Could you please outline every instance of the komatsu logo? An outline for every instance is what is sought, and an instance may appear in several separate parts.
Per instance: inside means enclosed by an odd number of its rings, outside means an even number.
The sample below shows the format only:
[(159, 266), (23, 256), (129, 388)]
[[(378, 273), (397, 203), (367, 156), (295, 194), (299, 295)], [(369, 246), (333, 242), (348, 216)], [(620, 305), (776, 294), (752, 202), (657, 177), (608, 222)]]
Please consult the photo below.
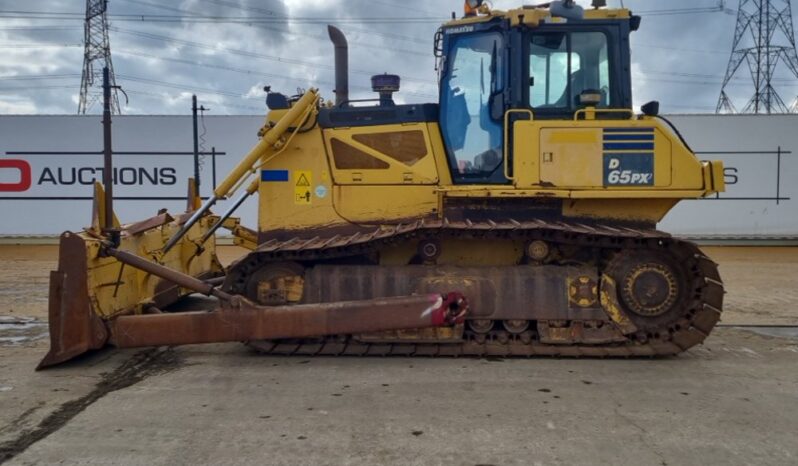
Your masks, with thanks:
[(447, 29), (445, 29), (445, 33), (450, 34), (457, 34), (474, 32), (475, 29), (474, 26), (462, 26), (453, 28)]
[(649, 186), (654, 185), (654, 166), (653, 154), (605, 154), (604, 165), (604, 182), (605, 186)]

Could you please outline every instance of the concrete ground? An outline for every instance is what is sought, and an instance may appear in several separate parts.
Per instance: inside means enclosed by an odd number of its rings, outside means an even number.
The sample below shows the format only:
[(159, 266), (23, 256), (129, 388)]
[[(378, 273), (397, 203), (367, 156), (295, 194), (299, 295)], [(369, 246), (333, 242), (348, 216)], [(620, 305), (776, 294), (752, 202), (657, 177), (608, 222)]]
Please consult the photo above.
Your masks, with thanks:
[[(703, 346), (677, 358), (656, 360), (452, 359), (262, 357), (237, 344), (146, 350), (104, 351), (52, 370), (37, 373), (32, 370), (46, 351), (46, 312), (47, 272), (55, 266), (53, 247), (0, 247), (0, 265), (5, 273), (0, 285), (0, 463), (18, 465), (49, 464), (146, 465), (217, 464), (321, 465), (360, 464), (546, 465), (595, 464), (677, 465), (798, 464), (798, 332), (791, 328), (718, 328)], [(798, 249), (707, 248), (707, 253), (719, 262), (728, 291), (724, 325), (798, 326), (798, 292), (794, 286), (798, 273)], [(222, 256), (229, 261), (239, 253), (230, 247)]]

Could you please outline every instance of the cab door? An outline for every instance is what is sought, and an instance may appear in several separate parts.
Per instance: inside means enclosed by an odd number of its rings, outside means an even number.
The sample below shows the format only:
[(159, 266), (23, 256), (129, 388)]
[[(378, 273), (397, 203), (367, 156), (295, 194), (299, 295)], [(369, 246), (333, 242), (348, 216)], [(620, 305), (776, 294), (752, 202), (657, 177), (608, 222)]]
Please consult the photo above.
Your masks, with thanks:
[(505, 107), (508, 48), (506, 44), (506, 33), (499, 28), (489, 28), (482, 30), (476, 25), (473, 32), (463, 33), (459, 27), (448, 32), (444, 29), (444, 49), (447, 50), (440, 87), (441, 95), (440, 125), (453, 182), (458, 185), (479, 184), (508, 184), (504, 161), (504, 113)]

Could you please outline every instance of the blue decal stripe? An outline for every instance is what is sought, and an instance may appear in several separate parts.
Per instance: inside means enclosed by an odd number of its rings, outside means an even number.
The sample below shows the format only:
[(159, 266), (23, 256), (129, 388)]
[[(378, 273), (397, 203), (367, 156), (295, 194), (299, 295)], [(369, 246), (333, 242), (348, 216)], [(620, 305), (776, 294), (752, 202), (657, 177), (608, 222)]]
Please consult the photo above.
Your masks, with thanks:
[(605, 152), (603, 155), (606, 157), (616, 157), (620, 156), (627, 157), (650, 157), (655, 154), (652, 152), (625, 152), (621, 153), (611, 152)]
[(261, 170), (261, 182), (289, 182), (289, 170)]
[(655, 128), (605, 128), (604, 131), (606, 133), (654, 133)]
[(615, 141), (655, 141), (655, 134), (604, 134), (604, 142)]
[(615, 151), (638, 150), (645, 150), (652, 151), (655, 149), (655, 145), (652, 141), (652, 143), (604, 143), (604, 151)]

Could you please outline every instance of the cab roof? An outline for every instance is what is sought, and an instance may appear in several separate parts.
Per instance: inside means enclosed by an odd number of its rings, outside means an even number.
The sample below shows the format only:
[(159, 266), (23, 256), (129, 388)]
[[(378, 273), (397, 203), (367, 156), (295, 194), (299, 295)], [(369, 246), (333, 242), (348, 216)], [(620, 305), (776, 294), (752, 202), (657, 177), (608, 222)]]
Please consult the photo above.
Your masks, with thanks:
[[(536, 27), (542, 23), (565, 23), (566, 19), (553, 16), (548, 8), (526, 6), (505, 11), (499, 10), (492, 10), (486, 6), (481, 7), (477, 15), (453, 20), (443, 24), (444, 28), (484, 23), (500, 18), (508, 20), (511, 27), (522, 25)], [(583, 21), (630, 19), (632, 15), (629, 9), (603, 9), (585, 9)]]

